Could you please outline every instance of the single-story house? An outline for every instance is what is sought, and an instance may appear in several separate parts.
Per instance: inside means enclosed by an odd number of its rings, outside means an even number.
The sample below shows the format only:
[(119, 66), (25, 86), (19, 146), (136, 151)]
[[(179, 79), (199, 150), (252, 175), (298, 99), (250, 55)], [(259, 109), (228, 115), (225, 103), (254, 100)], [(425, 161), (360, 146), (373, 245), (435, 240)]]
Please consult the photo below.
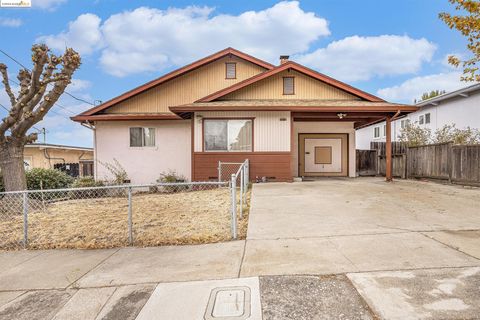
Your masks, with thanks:
[(24, 146), (24, 163), (27, 170), (34, 168), (39, 168), (52, 169), (56, 168), (67, 172), (75, 176), (89, 176), (93, 175), (93, 169), (94, 165), (93, 156), (94, 152), (92, 148), (42, 143), (31, 143)]
[(109, 174), (101, 163), (112, 163), (115, 159), (124, 167), (133, 183), (147, 183), (155, 181), (163, 171), (174, 170), (193, 182), (217, 179), (218, 162), (239, 162), (250, 159), (250, 178), (263, 177), (275, 181), (290, 181), (297, 176), (342, 176), (355, 177), (355, 128), (386, 119), (388, 124), (393, 119), (417, 110), (414, 106), (390, 103), (380, 98), (289, 60), (287, 56), (280, 56), (280, 63), (276, 66), (232, 48), (227, 48), (144, 84), (72, 118), (92, 127), (94, 134), (95, 159), (97, 163), (95, 175), (101, 179)]
[[(480, 129), (480, 84), (477, 83), (472, 85), (425, 100), (417, 102), (418, 111), (409, 114), (400, 120), (392, 121), (392, 126), (391, 137), (392, 141), (399, 141), (402, 129), (408, 122), (415, 123), (424, 128), (430, 129), (432, 133), (446, 125), (451, 125), (455, 124), (456, 128), (462, 129), (467, 127)], [(386, 142), (386, 124), (384, 121), (361, 129), (357, 131), (357, 148), (366, 150), (370, 149), (370, 142)]]

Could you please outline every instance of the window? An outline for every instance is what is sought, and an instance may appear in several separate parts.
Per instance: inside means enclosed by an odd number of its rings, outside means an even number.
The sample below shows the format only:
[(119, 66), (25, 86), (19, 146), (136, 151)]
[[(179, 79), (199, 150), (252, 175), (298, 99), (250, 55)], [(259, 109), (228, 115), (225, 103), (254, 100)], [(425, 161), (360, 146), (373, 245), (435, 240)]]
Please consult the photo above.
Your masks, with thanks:
[(383, 128), (383, 137), (386, 137), (386, 125), (384, 125)]
[(380, 127), (375, 127), (374, 130), (374, 138), (379, 138), (380, 136)]
[(130, 129), (130, 147), (138, 147), (151, 146), (155, 146), (155, 128), (134, 127)]
[(226, 74), (225, 78), (228, 79), (236, 79), (236, 63), (230, 63), (230, 62), (225, 64), (226, 66)]
[(430, 122), (430, 113), (426, 113), (425, 116), (425, 124), (429, 124)]
[(204, 151), (231, 152), (247, 152), (252, 151), (253, 138), (252, 119), (204, 119)]
[(283, 94), (286, 95), (293, 95), (294, 93), (294, 77), (284, 77), (283, 80)]
[(419, 116), (419, 123), (420, 125), (424, 124), (424, 115), (420, 115), (422, 116)]

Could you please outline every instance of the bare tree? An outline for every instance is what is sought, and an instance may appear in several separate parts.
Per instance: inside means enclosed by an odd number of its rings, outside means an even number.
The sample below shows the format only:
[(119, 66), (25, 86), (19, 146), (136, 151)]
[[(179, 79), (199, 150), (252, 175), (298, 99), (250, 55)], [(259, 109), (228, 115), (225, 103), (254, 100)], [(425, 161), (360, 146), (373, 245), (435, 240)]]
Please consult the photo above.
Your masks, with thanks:
[(3, 84), (11, 105), (9, 113), (0, 124), (0, 169), (3, 174), (3, 178), (6, 191), (22, 190), (26, 189), (26, 183), (23, 154), (25, 144), (35, 141), (38, 133), (28, 133), (29, 129), (44, 118), (44, 117), (63, 93), (70, 82), (73, 74), (80, 65), (81, 61), (79, 54), (69, 47), (62, 56), (57, 56), (51, 53), (45, 44), (32, 45), (32, 58), (33, 66), (32, 70), (21, 69), (17, 77), (19, 81), (19, 91), (16, 95), (11, 88), (6, 65), (0, 62), (0, 72), (3, 78)]

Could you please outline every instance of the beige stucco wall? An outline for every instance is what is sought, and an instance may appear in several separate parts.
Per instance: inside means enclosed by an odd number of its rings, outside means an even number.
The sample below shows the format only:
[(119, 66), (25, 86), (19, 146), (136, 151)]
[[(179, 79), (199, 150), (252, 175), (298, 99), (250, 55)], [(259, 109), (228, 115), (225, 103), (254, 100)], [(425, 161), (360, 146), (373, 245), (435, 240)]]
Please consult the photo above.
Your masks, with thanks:
[[(151, 112), (160, 113), (170, 112), (168, 107), (190, 103), (219, 90), (251, 77), (264, 71), (264, 68), (233, 56), (223, 58), (194, 70), (131, 98), (117, 105), (106, 110), (107, 113), (147, 113)], [(237, 79), (225, 79), (225, 62), (233, 62), (237, 63), (236, 70)]]
[[(112, 163), (114, 158), (117, 159), (127, 172), (132, 182), (138, 184), (151, 183), (158, 179), (161, 172), (165, 172), (171, 169), (191, 180), (191, 121), (119, 121), (117, 122), (96, 122), (95, 128), (96, 162), (96, 179), (103, 179), (109, 178), (110, 174), (100, 162)], [(155, 128), (155, 147), (130, 147), (129, 132), (129, 127), (146, 127)]]
[[(204, 118), (254, 118), (253, 124), (254, 144), (254, 152), (290, 152), (290, 112), (266, 112), (262, 111), (252, 112), (196, 112), (194, 117), (195, 129), (195, 152), (201, 152), (203, 143), (202, 126)], [(284, 119), (284, 121), (279, 120)]]
[[(229, 94), (218, 100), (235, 100), (268, 99), (335, 99), (358, 100), (358, 98), (339, 89), (296, 71), (292, 70), (293, 71), (284, 71)], [(291, 95), (283, 95), (283, 77), (293, 77), (295, 78), (294, 83), (294, 88), (295, 94)]]
[[(54, 167), (54, 164), (61, 163), (79, 163), (80, 160), (93, 160), (93, 151), (72, 150), (68, 149), (47, 148), (47, 155), (45, 155), (45, 147), (37, 146), (33, 147), (24, 147), (24, 159), (30, 163), (30, 168), (43, 168), (48, 169)], [(49, 160), (47, 156), (51, 158)]]
[(293, 153), (292, 169), (295, 176), (298, 176), (298, 137), (299, 133), (348, 133), (348, 146), (349, 148), (348, 153), (349, 157), (348, 161), (349, 177), (356, 177), (356, 159), (355, 136), (354, 122), (294, 122), (294, 130)]

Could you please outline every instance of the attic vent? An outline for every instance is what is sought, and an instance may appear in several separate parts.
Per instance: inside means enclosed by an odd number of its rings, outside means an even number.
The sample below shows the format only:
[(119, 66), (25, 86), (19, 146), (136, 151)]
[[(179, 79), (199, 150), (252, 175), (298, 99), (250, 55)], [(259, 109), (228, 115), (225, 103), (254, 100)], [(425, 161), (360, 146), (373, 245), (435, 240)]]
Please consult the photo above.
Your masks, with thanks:
[(236, 77), (236, 63), (226, 63), (226, 74), (225, 78), (228, 79), (235, 79)]
[(294, 93), (294, 77), (284, 77), (283, 80), (283, 94), (286, 95), (293, 95)]

